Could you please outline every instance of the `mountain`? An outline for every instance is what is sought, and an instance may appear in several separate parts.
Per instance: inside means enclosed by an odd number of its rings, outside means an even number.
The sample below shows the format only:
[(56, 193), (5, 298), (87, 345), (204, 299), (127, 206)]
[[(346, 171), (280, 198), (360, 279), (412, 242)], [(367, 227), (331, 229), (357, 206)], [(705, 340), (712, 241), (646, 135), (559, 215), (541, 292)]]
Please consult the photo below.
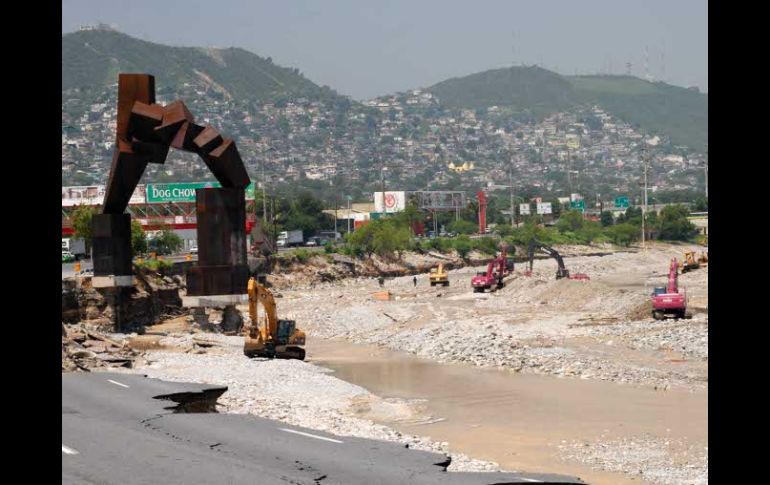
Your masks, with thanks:
[(115, 84), (119, 72), (145, 72), (154, 74), (159, 88), (163, 86), (174, 87), (187, 83), (205, 86), (221, 93), (228, 98), (267, 99), (283, 95), (298, 95), (314, 97), (332, 94), (330, 88), (321, 88), (303, 76), (297, 69), (281, 67), (274, 64), (270, 58), (264, 58), (240, 48), (221, 49), (188, 47), (172, 47), (140, 40), (116, 31), (105, 29), (97, 29), (64, 34), (62, 38), (62, 91), (77, 88), (96, 89)]
[(493, 106), (510, 107), (536, 117), (577, 106), (596, 104), (615, 116), (648, 132), (666, 134), (675, 143), (702, 150), (708, 142), (708, 95), (695, 91), (658, 82), (654, 83), (630, 76), (564, 76), (536, 66), (524, 66), (491, 70), (447, 80), (426, 89), (438, 97), (442, 105), (453, 108), (479, 109)]

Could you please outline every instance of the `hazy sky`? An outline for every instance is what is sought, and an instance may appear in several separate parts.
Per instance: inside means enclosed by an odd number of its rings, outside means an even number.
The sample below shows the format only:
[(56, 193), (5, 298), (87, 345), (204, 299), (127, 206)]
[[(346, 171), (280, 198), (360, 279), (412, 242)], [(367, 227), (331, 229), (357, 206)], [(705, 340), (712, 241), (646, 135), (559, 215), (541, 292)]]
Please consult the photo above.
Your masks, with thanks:
[(537, 64), (564, 74), (585, 73), (626, 73), (628, 61), (633, 75), (645, 77), (645, 46), (648, 50), (650, 76), (680, 86), (697, 86), (703, 91), (708, 91), (708, 9), (706, 0), (579, 0), (464, 0), (216, 0), (155, 1), (145, 0), (62, 0), (62, 33), (76, 31), (79, 25), (102, 22), (115, 25), (122, 32), (150, 41), (176, 46), (241, 47), (265, 57), (270, 56), (279, 65), (299, 68), (308, 79), (359, 99), (430, 85), (444, 79), (514, 64)]

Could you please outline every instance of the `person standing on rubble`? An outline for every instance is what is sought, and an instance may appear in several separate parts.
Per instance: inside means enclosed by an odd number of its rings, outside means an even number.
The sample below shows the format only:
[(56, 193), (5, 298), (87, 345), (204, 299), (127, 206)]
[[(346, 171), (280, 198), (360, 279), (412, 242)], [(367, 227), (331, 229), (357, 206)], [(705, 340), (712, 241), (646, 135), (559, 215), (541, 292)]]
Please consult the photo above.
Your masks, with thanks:
[(417, 279), (416, 275), (414, 276), (413, 277), (413, 282), (415, 288), (417, 285)]
[(379, 285), (381, 287), (385, 286), (384, 285), (384, 279), (381, 275), (378, 279)]

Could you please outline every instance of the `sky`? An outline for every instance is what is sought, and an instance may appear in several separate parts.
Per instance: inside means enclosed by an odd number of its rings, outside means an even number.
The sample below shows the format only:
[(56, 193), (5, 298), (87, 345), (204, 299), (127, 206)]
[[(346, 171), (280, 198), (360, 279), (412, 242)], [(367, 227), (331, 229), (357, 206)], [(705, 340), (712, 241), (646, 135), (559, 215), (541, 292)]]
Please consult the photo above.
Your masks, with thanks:
[(117, 30), (148, 41), (177, 46), (240, 47), (272, 59), (278, 65), (298, 68), (309, 80), (360, 100), (414, 88), (426, 87), (449, 78), (512, 65), (538, 65), (563, 74), (627, 73), (638, 76), (708, 91), (708, 4), (706, 0), (462, 0), (221, 0), (213, 1), (187, 0), (62, 0), (62, 33), (73, 32), (82, 24), (111, 23)]

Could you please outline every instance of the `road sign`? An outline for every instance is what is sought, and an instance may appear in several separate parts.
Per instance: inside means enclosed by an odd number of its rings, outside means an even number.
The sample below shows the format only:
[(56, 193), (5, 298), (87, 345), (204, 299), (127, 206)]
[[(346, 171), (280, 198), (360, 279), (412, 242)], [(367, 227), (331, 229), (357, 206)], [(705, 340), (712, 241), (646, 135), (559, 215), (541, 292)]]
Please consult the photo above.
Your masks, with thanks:
[(540, 214), (552, 214), (552, 206), (551, 202), (543, 203), (542, 202), (537, 204), (537, 213)]
[(571, 202), (570, 203), (570, 208), (579, 210), (584, 213), (585, 207), (585, 201), (583, 200), (576, 200)]
[(527, 204), (520, 204), (520, 206), (519, 213), (522, 215), (529, 215), (530, 213), (530, 204), (526, 203)]
[(615, 200), (615, 207), (618, 208), (628, 208), (629, 206), (629, 202), (628, 197), (624, 196), (622, 197), (616, 197)]

